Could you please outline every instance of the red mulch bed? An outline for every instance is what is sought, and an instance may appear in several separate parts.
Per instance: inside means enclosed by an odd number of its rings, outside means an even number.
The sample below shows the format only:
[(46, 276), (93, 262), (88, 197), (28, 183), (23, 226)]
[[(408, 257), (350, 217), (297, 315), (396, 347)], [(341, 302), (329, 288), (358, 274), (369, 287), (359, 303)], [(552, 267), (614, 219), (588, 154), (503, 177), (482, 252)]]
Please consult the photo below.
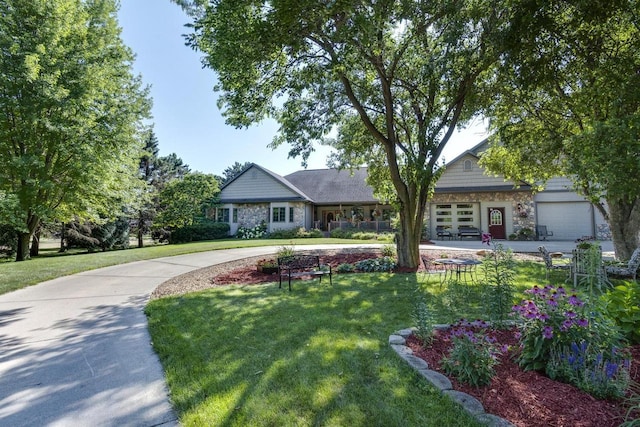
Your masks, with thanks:
[[(500, 356), (500, 364), (495, 367), (496, 375), (489, 385), (478, 388), (458, 382), (455, 378), (450, 378), (454, 388), (473, 396), (482, 402), (486, 412), (497, 415), (520, 427), (546, 426), (567, 427), (614, 427), (622, 424), (627, 409), (622, 401), (612, 401), (598, 400), (573, 386), (552, 380), (540, 373), (531, 371), (523, 372), (512, 358), (513, 354), (511, 349), (510, 353)], [(411, 335), (407, 341), (407, 346), (413, 350), (413, 354), (425, 360), (431, 369), (444, 373), (440, 361), (447, 354), (451, 343), (445, 331), (437, 331), (436, 338), (428, 349), (423, 348), (419, 339)], [(640, 381), (640, 346), (636, 345), (630, 349), (632, 354), (631, 376), (634, 381)], [(496, 331), (495, 336), (499, 343), (517, 347), (517, 340), (514, 336), (514, 330)]]
[[(550, 426), (557, 427), (615, 427), (623, 422), (626, 409), (623, 402), (604, 401), (596, 399), (573, 386), (552, 380), (537, 372), (525, 372), (507, 355), (502, 355), (500, 364), (495, 367), (496, 375), (489, 386), (477, 388), (463, 384), (451, 378), (454, 388), (469, 394), (480, 400), (488, 413), (494, 414), (506, 419), (520, 427)], [(409, 337), (407, 343), (415, 355), (426, 360), (431, 369), (441, 371), (440, 360), (448, 351), (450, 343), (441, 331), (429, 349), (424, 349), (416, 336)], [(272, 282), (276, 280), (275, 276), (258, 272), (255, 267), (243, 267), (216, 276), (214, 280), (216, 285), (231, 284), (255, 284)], [(369, 252), (342, 252), (335, 254), (321, 256), (321, 262), (331, 264), (333, 269), (343, 263), (353, 263), (380, 255)], [(635, 346), (630, 349), (633, 358), (631, 375), (635, 382), (640, 382), (640, 346)], [(496, 336), (501, 344), (517, 346), (517, 341), (510, 331), (502, 331)]]

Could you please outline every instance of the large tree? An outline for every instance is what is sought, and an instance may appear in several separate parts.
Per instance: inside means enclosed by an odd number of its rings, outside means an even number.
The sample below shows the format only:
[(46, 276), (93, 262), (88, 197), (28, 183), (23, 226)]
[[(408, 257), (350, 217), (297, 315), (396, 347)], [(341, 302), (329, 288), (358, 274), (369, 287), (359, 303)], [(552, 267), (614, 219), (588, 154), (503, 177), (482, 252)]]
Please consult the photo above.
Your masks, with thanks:
[(15, 210), (3, 215), (15, 215), (13, 223), (19, 223), (17, 261), (27, 258), (30, 238), (43, 218), (51, 221), (73, 213), (87, 218), (107, 215), (114, 206), (120, 208), (125, 202), (127, 191), (136, 182), (136, 152), (141, 148), (136, 136), (141, 119), (148, 115), (149, 105), (146, 91), (131, 71), (133, 55), (122, 43), (116, 19), (117, 0), (3, 0), (0, 4), (0, 170), (0, 192), (16, 202)]
[(615, 0), (605, 4), (596, 0), (547, 2), (527, 0), (516, 6), (518, 13), (512, 23), (511, 48), (497, 76), (496, 102), (488, 112), (496, 137), (492, 148), (483, 157), (482, 163), (493, 171), (503, 173), (506, 177), (544, 184), (551, 176), (566, 175), (574, 180), (576, 190), (586, 196), (600, 211), (609, 223), (617, 256), (626, 260), (640, 244), (640, 3), (636, 0)]
[(301, 155), (304, 163), (315, 144), (337, 134), (334, 144), (341, 152), (338, 161), (341, 166), (359, 166), (364, 163), (370, 166), (370, 183), (379, 195), (392, 193), (390, 200), (398, 209), (401, 224), (397, 234), (398, 262), (401, 267), (416, 268), (419, 264), (419, 242), (422, 231), (426, 203), (439, 174), (439, 157), (455, 129), (473, 117), (477, 78), (494, 62), (493, 33), (499, 27), (500, 9), (489, 2), (464, 1), (436, 2), (409, 0), (364, 1), (360, 0), (321, 1), (317, 0), (221, 0), (213, 2), (202, 0), (176, 0), (194, 17), (193, 32), (188, 38), (189, 44), (205, 53), (204, 64), (217, 72), (222, 93), (219, 103), (229, 123), (236, 126), (248, 126), (270, 115), (280, 123), (279, 134), (271, 144), (291, 144), (290, 156)]
[(161, 210), (156, 218), (157, 225), (170, 229), (174, 229), (192, 225), (196, 223), (199, 219), (203, 219), (207, 217), (207, 211), (215, 205), (217, 201), (217, 196), (219, 192), (218, 181), (213, 175), (197, 173), (187, 173), (183, 178), (169, 181), (159, 194), (159, 202)]

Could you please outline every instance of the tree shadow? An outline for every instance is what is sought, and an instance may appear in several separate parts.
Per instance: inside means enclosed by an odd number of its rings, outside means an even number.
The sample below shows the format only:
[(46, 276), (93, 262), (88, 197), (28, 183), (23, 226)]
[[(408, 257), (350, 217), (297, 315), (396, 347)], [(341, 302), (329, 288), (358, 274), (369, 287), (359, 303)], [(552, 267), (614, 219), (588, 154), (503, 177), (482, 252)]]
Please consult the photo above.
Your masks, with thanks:
[[(157, 425), (175, 420), (175, 415), (168, 404), (162, 373), (158, 366), (157, 357), (149, 345), (139, 345), (150, 341), (143, 309), (147, 296), (130, 297), (126, 304), (89, 306), (79, 317), (64, 319), (51, 326), (61, 333), (58, 338), (29, 342), (3, 337), (0, 365), (0, 425), (14, 426), (41, 425), (56, 423), (71, 425), (83, 425), (95, 423), (102, 425)], [(26, 312), (25, 308), (12, 316)]]

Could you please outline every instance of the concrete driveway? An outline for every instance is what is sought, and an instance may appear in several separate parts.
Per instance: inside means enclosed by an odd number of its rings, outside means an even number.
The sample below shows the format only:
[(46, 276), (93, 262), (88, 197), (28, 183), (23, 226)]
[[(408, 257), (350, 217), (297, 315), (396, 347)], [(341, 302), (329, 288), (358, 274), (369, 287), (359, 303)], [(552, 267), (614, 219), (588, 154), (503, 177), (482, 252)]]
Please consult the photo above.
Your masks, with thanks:
[[(137, 262), (99, 269), (56, 279), (0, 296), (0, 426), (178, 426), (177, 418), (171, 407), (161, 365), (152, 348), (143, 311), (151, 292), (161, 283), (173, 277), (197, 269), (245, 257), (260, 256), (276, 252), (277, 246), (215, 251)], [(324, 249), (330, 246), (304, 246), (304, 250)], [(380, 246), (376, 245), (349, 245), (353, 247)]]
[[(214, 251), (131, 263), (99, 269), (57, 279), (0, 296), (0, 426), (173, 426), (179, 424), (169, 401), (162, 368), (152, 348), (143, 311), (151, 292), (161, 283), (175, 276), (200, 268), (241, 258), (275, 253), (277, 247)], [(425, 250), (441, 250), (446, 247), (474, 250), (483, 247), (480, 242), (450, 241), (420, 247)], [(536, 251), (537, 242), (528, 242), (527, 246), (513, 250)], [(318, 245), (299, 247), (304, 250), (325, 249), (332, 246)], [(573, 243), (568, 242), (551, 250), (568, 250)], [(375, 247), (380, 245), (356, 245), (348, 247)]]

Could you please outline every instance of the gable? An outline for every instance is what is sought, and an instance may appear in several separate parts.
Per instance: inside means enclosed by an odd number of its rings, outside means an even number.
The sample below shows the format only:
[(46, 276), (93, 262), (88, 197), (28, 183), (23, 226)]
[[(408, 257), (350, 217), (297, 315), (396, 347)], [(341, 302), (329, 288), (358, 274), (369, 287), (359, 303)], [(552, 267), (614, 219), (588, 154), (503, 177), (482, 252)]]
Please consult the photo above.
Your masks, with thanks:
[(235, 178), (221, 189), (220, 196), (221, 203), (240, 203), (255, 202), (278, 201), (304, 201), (309, 200), (302, 192), (298, 191), (281, 177), (266, 170), (256, 165), (251, 165)]
[[(451, 162), (447, 164), (444, 172), (438, 181), (435, 188), (437, 192), (485, 191), (513, 190), (515, 187), (514, 181), (508, 181), (501, 175), (495, 176), (485, 174), (483, 168), (478, 165), (478, 157), (474, 154), (470, 152), (466, 152)], [(524, 183), (520, 183), (520, 188), (530, 188)]]

